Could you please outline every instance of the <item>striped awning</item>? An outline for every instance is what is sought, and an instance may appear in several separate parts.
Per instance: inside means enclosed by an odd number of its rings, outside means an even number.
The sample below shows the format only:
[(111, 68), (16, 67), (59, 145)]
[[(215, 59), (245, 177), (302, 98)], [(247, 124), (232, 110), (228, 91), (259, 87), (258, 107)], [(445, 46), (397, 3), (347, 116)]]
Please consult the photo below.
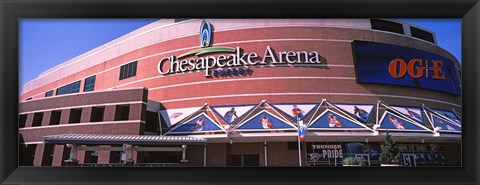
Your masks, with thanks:
[(83, 144), (114, 145), (118, 144), (145, 145), (206, 145), (206, 140), (202, 138), (191, 137), (185, 136), (171, 136), (149, 135), (112, 135), (90, 134), (62, 134), (60, 135), (51, 135), (43, 137), (45, 143), (56, 144)]

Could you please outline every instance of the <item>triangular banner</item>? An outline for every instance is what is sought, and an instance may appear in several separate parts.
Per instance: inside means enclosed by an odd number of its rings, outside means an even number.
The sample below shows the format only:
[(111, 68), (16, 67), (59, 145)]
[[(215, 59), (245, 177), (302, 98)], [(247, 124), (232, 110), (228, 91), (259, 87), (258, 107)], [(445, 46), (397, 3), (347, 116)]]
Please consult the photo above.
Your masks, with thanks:
[(229, 124), (230, 124), (238, 118), (242, 116), (253, 108), (254, 108), (254, 105), (243, 105), (239, 106), (227, 106), (215, 107), (211, 107), (219, 116)]
[(202, 107), (189, 107), (191, 108), (172, 109), (165, 110), (161, 110), (159, 111), (161, 115), (165, 121), (168, 127), (170, 127), (186, 117), (199, 110)]
[(206, 131), (223, 131), (220, 127), (213, 122), (210, 118), (203, 113), (198, 116), (182, 124), (177, 127), (172, 129), (169, 133), (190, 133)]
[(452, 112), (448, 111), (436, 110), (432, 110), (435, 112), (439, 114), (448, 118), (456, 123), (456, 124), (461, 125), (461, 119)]
[(355, 123), (333, 112), (329, 110), (326, 110), (320, 117), (313, 121), (313, 123), (307, 128), (365, 128)]
[(264, 130), (271, 129), (288, 129), (295, 128), (280, 119), (266, 111), (262, 111), (248, 120), (238, 127), (236, 128), (240, 130), (247, 129), (266, 129)]
[(334, 104), (334, 105), (343, 110), (349, 113), (353, 117), (357, 119), (359, 121), (363, 123), (366, 123), (370, 117), (371, 113), (373, 109), (374, 105), (352, 105), (338, 104)]
[(406, 107), (391, 106), (391, 108), (392, 108), (400, 112), (406, 116), (420, 123), (423, 123), (423, 117), (420, 108)]
[(292, 118), (296, 120), (297, 118), (298, 115), (300, 119), (302, 119), (312, 111), (317, 105), (318, 104), (271, 104), (272, 106), (288, 115)]
[(385, 113), (380, 124), (380, 129), (388, 129), (407, 130), (426, 130), (426, 129), (414, 124), (409, 122), (404, 119), (390, 113)]
[(433, 120), (434, 127), (439, 127), (441, 128), (440, 131), (461, 131), (461, 127), (456, 126), (458, 125), (453, 124), (449, 121), (438, 116), (433, 114), (431, 114), (432, 122)]

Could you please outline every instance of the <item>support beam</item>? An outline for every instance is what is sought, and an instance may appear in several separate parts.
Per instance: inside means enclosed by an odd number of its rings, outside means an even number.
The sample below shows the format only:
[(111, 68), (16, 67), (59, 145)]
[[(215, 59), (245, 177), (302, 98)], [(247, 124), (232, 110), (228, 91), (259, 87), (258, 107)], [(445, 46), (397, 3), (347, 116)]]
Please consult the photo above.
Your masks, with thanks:
[(182, 158), (180, 162), (183, 163), (187, 163), (188, 161), (186, 158), (186, 153), (187, 145), (182, 145)]
[(267, 150), (268, 152), (267, 147), (267, 143), (265, 139), (264, 141), (264, 165), (267, 166), (268, 166), (268, 157)]
[(207, 145), (204, 145), (204, 163), (203, 161), (204, 164), (202, 165), (207, 166)]
[(77, 154), (78, 150), (77, 149), (77, 145), (75, 144), (66, 144), (66, 147), (70, 148), (70, 152), (69, 157), (66, 161), (65, 159), (65, 165), (68, 166), (78, 166), (79, 161), (77, 159)]

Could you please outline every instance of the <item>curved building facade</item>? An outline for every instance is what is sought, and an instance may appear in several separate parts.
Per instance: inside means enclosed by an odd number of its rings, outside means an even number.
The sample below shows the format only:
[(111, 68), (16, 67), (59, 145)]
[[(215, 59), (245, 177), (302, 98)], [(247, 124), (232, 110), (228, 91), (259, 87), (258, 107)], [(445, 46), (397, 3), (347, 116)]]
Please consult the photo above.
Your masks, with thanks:
[[(460, 165), (461, 127), (461, 66), (455, 57), (436, 44), (434, 33), (414, 25), (389, 20), (371, 19), (294, 19), (290, 20), (266, 19), (213, 19), (209, 20), (159, 20), (48, 70), (24, 86), (20, 98), (20, 113), (21, 154), (25, 165), (67, 165), (71, 164), (98, 165), (130, 164), (137, 165), (162, 164), (178, 164), (196, 166), (278, 166), (317, 165), (338, 166), (346, 155), (366, 158), (369, 165), (379, 165), (378, 156), (384, 136), (388, 132), (399, 142), (402, 155), (401, 164), (407, 166), (427, 166)], [(147, 142), (139, 141), (137, 137), (151, 137), (156, 136), (179, 139), (173, 144), (162, 140)], [(101, 138), (131, 136), (131, 142), (116, 138), (114, 143)], [(301, 148), (296, 145), (301, 136)]]

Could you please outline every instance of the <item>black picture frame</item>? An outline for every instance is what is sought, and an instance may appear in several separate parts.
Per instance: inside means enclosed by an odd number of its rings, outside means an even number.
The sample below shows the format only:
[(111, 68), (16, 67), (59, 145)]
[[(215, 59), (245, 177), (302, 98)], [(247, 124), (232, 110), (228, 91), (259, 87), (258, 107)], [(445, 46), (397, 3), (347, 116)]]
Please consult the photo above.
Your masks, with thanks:
[[(384, 1), (376, 0), (298, 1), (262, 0), (258, 1), (212, 0), (195, 1), (191, 0), (135, 1), (105, 0), (101, 1), (89, 0), (41, 0), (37, 1), (25, 0), (0, 0), (1, 49), (0, 78), (0, 184), (7, 184), (215, 184), (347, 184), (479, 184), (478, 136), (479, 108), (478, 90), (479, 86), (479, 58), (480, 32), (479, 28), (480, 4), (478, 0), (406, 0)], [(19, 18), (137, 18), (143, 18), (325, 18), (462, 18), (462, 24), (463, 118), (464, 126), (462, 137), (462, 167), (419, 167), (409, 168), (405, 167), (389, 168), (381, 167), (359, 168), (349, 168), (261, 167), (250, 168), (218, 167), (206, 167), (165, 168), (147, 167), (143, 168), (129, 167), (18, 167), (18, 135), (17, 122), (18, 118), (19, 26)]]

